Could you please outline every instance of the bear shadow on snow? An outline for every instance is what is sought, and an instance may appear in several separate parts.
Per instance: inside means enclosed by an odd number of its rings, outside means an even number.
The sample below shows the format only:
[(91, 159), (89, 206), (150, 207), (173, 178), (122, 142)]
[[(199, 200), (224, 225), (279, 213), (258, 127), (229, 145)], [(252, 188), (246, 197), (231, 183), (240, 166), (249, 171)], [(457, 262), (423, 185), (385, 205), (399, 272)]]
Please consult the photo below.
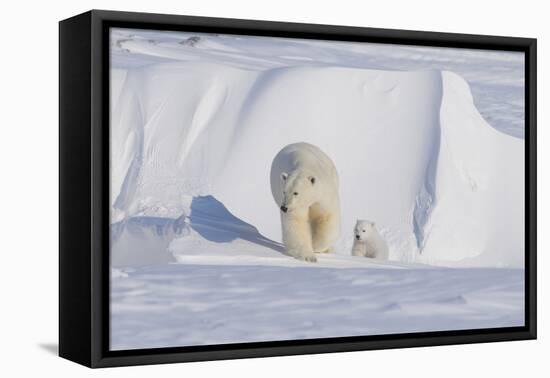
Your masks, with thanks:
[(207, 240), (218, 243), (227, 243), (239, 239), (245, 240), (274, 250), (278, 252), (284, 253), (284, 248), (281, 244), (267, 238), (260, 234), (256, 227), (243, 221), (232, 214), (224, 205), (224, 204), (211, 195), (193, 197), (191, 204), (191, 212), (189, 219), (191, 228)]

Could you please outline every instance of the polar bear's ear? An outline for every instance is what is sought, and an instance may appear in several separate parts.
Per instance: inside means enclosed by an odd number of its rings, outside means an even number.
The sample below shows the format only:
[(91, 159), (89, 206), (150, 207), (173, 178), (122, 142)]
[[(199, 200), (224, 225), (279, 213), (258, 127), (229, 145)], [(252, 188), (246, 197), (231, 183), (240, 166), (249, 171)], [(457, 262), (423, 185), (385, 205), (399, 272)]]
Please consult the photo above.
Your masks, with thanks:
[(288, 179), (288, 174), (286, 172), (282, 172), (281, 175), (281, 179), (284, 181), (286, 181), (287, 177)]
[(315, 184), (316, 180), (316, 178), (312, 176), (308, 177), (308, 178), (312, 185)]

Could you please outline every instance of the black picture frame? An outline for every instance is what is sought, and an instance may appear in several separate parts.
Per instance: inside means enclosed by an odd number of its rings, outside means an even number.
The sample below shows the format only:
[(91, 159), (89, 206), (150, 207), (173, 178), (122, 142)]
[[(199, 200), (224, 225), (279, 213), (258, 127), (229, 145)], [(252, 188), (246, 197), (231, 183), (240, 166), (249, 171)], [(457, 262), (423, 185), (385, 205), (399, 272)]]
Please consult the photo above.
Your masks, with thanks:
[[(59, 170), (59, 213), (59, 356), (90, 367), (99, 367), (242, 358), (441, 345), (535, 339), (537, 326), (536, 265), (536, 39), (336, 26), (153, 14), (93, 10), (59, 22)], [(302, 340), (113, 351), (109, 350), (109, 215), (107, 203), (109, 196), (109, 31), (112, 27), (201, 32), (382, 43), (495, 50), (517, 51), (525, 53), (525, 199), (526, 203), (525, 232), (525, 327), (501, 328)]]

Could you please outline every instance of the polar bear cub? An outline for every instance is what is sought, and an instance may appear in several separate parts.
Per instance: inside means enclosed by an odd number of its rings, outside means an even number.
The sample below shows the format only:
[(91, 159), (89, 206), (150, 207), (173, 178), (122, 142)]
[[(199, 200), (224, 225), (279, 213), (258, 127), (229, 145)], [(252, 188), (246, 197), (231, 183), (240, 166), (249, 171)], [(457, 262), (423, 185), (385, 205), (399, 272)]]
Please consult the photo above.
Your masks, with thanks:
[(387, 260), (389, 255), (387, 244), (376, 228), (375, 223), (367, 220), (357, 220), (354, 230), (354, 243), (352, 249), (352, 256), (358, 256), (382, 259)]
[(311, 262), (317, 261), (315, 253), (330, 252), (334, 243), (339, 236), (340, 222), (339, 181), (337, 171), (331, 159), (316, 146), (306, 143), (297, 143), (288, 145), (278, 152), (272, 163), (270, 178), (273, 197), (280, 210), (282, 231), (282, 239), (286, 252), (295, 258)]

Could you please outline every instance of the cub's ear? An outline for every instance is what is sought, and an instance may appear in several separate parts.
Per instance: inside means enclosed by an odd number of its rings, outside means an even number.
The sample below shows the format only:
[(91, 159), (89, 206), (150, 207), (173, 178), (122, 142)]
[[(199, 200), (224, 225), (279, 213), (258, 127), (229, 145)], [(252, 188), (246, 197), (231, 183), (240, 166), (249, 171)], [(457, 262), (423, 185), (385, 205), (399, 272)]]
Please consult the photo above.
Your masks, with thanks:
[(376, 223), (372, 221), (370, 222), (371, 226), (375, 226), (376, 224)]
[(308, 178), (312, 185), (315, 184), (316, 180), (316, 178), (312, 176), (308, 177)]
[(287, 177), (288, 179), (288, 174), (286, 172), (282, 172), (281, 175), (281, 177), (282, 181), (286, 181)]

